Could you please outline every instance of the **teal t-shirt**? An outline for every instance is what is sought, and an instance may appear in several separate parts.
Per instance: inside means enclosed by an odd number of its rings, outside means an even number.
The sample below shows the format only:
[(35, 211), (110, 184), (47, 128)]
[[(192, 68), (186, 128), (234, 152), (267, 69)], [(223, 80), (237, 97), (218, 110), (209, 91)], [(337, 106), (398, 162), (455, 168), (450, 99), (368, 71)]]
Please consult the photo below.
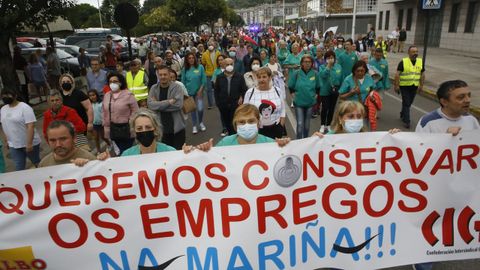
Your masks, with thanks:
[(340, 65), (342, 68), (343, 79), (344, 77), (345, 79), (348, 75), (352, 74), (352, 69), (354, 65), (358, 60), (358, 58), (355, 51), (353, 51), (349, 53), (345, 51), (338, 56), (337, 60)]
[[(295, 65), (300, 66), (301, 59), (304, 54), (305, 53), (301, 52), (295, 56), (293, 53), (290, 53), (287, 57), (283, 64), (286, 65)], [(289, 77), (291, 77), (295, 70), (296, 69), (290, 68), (289, 67), (288, 72)]]
[[(363, 84), (359, 82), (360, 92), (362, 103), (363, 104), (371, 89), (376, 89), (376, 84), (373, 79), (370, 75), (366, 74), (364, 78)], [(353, 75), (351, 74), (345, 78), (340, 88), (339, 93), (340, 94), (344, 94), (350, 92), (354, 87), (355, 89), (355, 83), (353, 79)], [(346, 100), (359, 101), (358, 95), (353, 95), (349, 97)]]
[(320, 82), (320, 95), (323, 96), (328, 96), (334, 94), (332, 90), (332, 86), (336, 86), (339, 87), (342, 83), (342, 70), (341, 66), (337, 63), (335, 63), (331, 69), (327, 68), (327, 65), (322, 65), (318, 73), (319, 78)]
[(203, 66), (199, 64), (197, 67), (192, 66), (187, 70), (184, 68), (181, 73), (181, 80), (182, 82), (185, 86), (187, 90), (189, 95), (192, 96), (196, 95), (202, 85), (203, 85), (205, 89), (207, 86), (207, 80), (205, 71)]
[(295, 95), (294, 102), (295, 106), (304, 107), (309, 107), (313, 106), (316, 102), (316, 96), (317, 92), (320, 87), (319, 79), (315, 70), (311, 69), (306, 73), (303, 69), (299, 69), (293, 73), (291, 77), (289, 77), (288, 85), (289, 89), (294, 89)]
[[(123, 152), (121, 156), (127, 156), (140, 155), (140, 147), (138, 144), (129, 148)], [(176, 151), (176, 149), (168, 145), (164, 144), (160, 142), (156, 142), (156, 151), (157, 153), (161, 152)]]
[[(238, 135), (236, 134), (232, 134), (234, 135), (227, 136), (217, 143), (216, 146), (226, 146), (239, 145), (238, 140)], [(263, 136), (265, 135), (258, 134), (257, 136), (256, 143), (266, 143), (275, 142), (275, 140), (269, 137)]]
[(218, 68), (215, 69), (213, 74), (212, 75), (211, 80), (214, 84), (215, 83), (217, 76), (221, 74), (222, 73), (223, 73), (222, 69), (218, 67)]
[(382, 77), (382, 78), (377, 84), (379, 90), (386, 90), (390, 88), (391, 86), (389, 75), (389, 71), (388, 64), (387, 60), (383, 59), (383, 58), (378, 61), (374, 58), (370, 58), (369, 62), (369, 66), (370, 65), (374, 67), (381, 73)]
[(289, 54), (289, 52), (287, 48), (280, 48), (278, 51), (277, 57), (280, 64), (283, 65), (286, 59)]

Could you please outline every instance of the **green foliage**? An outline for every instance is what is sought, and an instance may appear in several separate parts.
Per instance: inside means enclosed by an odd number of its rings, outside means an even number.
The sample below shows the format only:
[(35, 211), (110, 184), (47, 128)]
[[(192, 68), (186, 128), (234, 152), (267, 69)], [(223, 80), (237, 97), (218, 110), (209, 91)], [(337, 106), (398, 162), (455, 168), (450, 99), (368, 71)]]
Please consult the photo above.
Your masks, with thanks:
[(139, 21), (137, 25), (133, 28), (131, 32), (132, 34), (133, 35), (137, 37), (145, 35), (151, 33), (160, 31), (158, 27), (151, 27), (147, 25), (146, 24), (146, 18), (151, 14), (144, 14), (139, 17)]
[(162, 6), (153, 10), (145, 19), (145, 25), (149, 27), (156, 27), (161, 28), (168, 29), (173, 25), (175, 21), (174, 17), (170, 15), (170, 11), (167, 6)]
[(141, 12), (141, 14), (146, 14), (150, 13), (155, 9), (166, 4), (167, 0), (145, 0), (142, 7)]
[(88, 4), (79, 4), (67, 9), (66, 13), (66, 17), (70, 22), (75, 29), (82, 28), (90, 27), (91, 25), (87, 25), (87, 23), (92, 23), (95, 19), (95, 18), (89, 19), (92, 17), (96, 17), (96, 19), (97, 24), (92, 25), (97, 26), (99, 23), (98, 9)]
[(233, 9), (228, 7), (227, 10), (227, 11), (224, 17), (225, 17), (224, 19), (229, 22), (231, 26), (241, 26), (245, 25), (245, 23), (243, 19), (240, 15), (236, 14), (234, 10)]
[(227, 10), (227, 6), (225, 0), (168, 0), (167, 5), (171, 15), (175, 17), (176, 21), (178, 21), (182, 24), (187, 27), (197, 27), (203, 24), (211, 24), (219, 18), (223, 17)]

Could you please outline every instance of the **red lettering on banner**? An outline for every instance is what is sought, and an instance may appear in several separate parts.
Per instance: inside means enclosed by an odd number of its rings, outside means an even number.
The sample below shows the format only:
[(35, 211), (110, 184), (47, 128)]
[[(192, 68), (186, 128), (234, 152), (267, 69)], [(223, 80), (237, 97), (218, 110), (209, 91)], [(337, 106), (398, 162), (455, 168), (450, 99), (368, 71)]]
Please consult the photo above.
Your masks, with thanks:
[(1, 200), (0, 202), (0, 210), (5, 213), (8, 214), (14, 213), (23, 214), (24, 212), (20, 209), (24, 201), (22, 193), (16, 189), (8, 187), (0, 187), (0, 194), (4, 192), (9, 192), (13, 194), (16, 198), (18, 203), (14, 204), (12, 203), (8, 205), (11, 208), (7, 208)]
[(155, 218), (150, 218), (150, 213), (149, 215), (150, 210), (154, 210), (165, 209), (169, 207), (169, 203), (158, 203), (154, 204), (141, 205), (140, 209), (145, 237), (148, 239), (162, 238), (173, 237), (175, 232), (169, 231), (157, 232), (153, 232), (152, 225), (160, 223), (165, 223), (170, 221), (170, 218), (166, 216)]
[[(267, 217), (272, 217), (277, 223), (282, 228), (287, 228), (288, 224), (284, 217), (280, 213), (285, 209), (286, 203), (286, 199), (283, 195), (279, 194), (274, 195), (258, 197), (257, 200), (257, 207), (258, 225), (258, 229), (259, 233), (264, 234), (266, 231), (266, 221)], [(277, 202), (277, 207), (271, 210), (266, 210), (266, 204), (273, 201)]]
[(350, 207), (349, 211), (345, 213), (338, 213), (333, 210), (330, 203), (330, 197), (333, 192), (337, 189), (343, 189), (347, 191), (351, 195), (355, 195), (356, 191), (355, 187), (350, 184), (344, 183), (334, 183), (328, 186), (327, 186), (323, 193), (322, 201), (325, 212), (330, 216), (334, 218), (342, 219), (346, 219), (354, 217), (358, 211), (358, 206), (356, 200), (342, 200), (340, 203), (341, 205)]
[(162, 187), (163, 195), (168, 197), (169, 191), (168, 182), (165, 169), (157, 169), (155, 175), (154, 183), (153, 184), (148, 175), (147, 171), (143, 170), (138, 172), (138, 178), (140, 193), (141, 198), (147, 198), (147, 193), (146, 188), (147, 186), (150, 196), (155, 198), (159, 196), (160, 191), (160, 187)]
[[(88, 235), (88, 229), (86, 223), (82, 219), (82, 218), (76, 215), (69, 213), (61, 213), (54, 216), (50, 221), (48, 225), (48, 229), (51, 237), (54, 242), (59, 246), (66, 249), (77, 248), (83, 245), (87, 241)], [(57, 229), (58, 227), (58, 223), (64, 220), (70, 220), (74, 222), (78, 226), (79, 234), (78, 239), (70, 243), (65, 241), (61, 238)]]
[(363, 159), (362, 156), (363, 153), (374, 153), (376, 152), (376, 148), (359, 148), (358, 150), (357, 148), (355, 152), (356, 156), (356, 173), (358, 176), (362, 176), (375, 175), (377, 172), (374, 170), (366, 171), (362, 170), (362, 165), (365, 164), (372, 164), (376, 162), (376, 160), (374, 159)]
[(424, 181), (417, 179), (412, 178), (410, 179), (406, 179), (400, 183), (400, 193), (405, 196), (416, 200), (419, 203), (415, 206), (407, 206), (404, 200), (400, 200), (398, 204), (400, 210), (407, 212), (419, 212), (423, 210), (427, 207), (428, 202), (426, 197), (420, 193), (414, 191), (408, 188), (411, 185), (415, 185), (419, 187), (423, 191), (428, 190), (428, 185)]
[(245, 165), (242, 172), (242, 178), (245, 185), (247, 187), (252, 190), (260, 190), (266, 188), (269, 183), (269, 179), (268, 177), (264, 177), (263, 181), (259, 184), (256, 185), (251, 182), (249, 176), (249, 172), (251, 167), (256, 166), (260, 166), (264, 171), (268, 171), (269, 167), (268, 166), (265, 162), (258, 160), (252, 160)]
[[(472, 144), (468, 144), (470, 145), (460, 145), (458, 149), (457, 166), (457, 171), (461, 171), (462, 167), (462, 160), (466, 160), (472, 169), (477, 169), (478, 166), (474, 159), (474, 157), (478, 156), (480, 151), (479, 147), (480, 146)], [(464, 150), (466, 150), (467, 149), (471, 149), (473, 153), (468, 154), (464, 154)]]
[(347, 150), (341, 149), (336, 149), (331, 152), (329, 156), (330, 161), (334, 164), (339, 165), (344, 167), (346, 169), (342, 172), (338, 172), (332, 167), (329, 168), (329, 171), (332, 176), (339, 177), (344, 177), (348, 176), (351, 172), (352, 169), (350, 163), (347, 161), (338, 159), (336, 154), (340, 154), (347, 158), (351, 157), (350, 156), (350, 154)]
[(15, 263), (16, 263), (18, 268), (12, 268), (15, 269), (33, 269), (24, 261), (16, 260)]
[(305, 182), (308, 178), (308, 168), (312, 169), (316, 176), (320, 178), (324, 176), (324, 153), (323, 151), (319, 151), (318, 156), (318, 162), (317, 160), (318, 167), (316, 167), (314, 162), (312, 160), (308, 154), (304, 154), (303, 159), (303, 179)]
[[(201, 182), (201, 178), (200, 174), (196, 168), (191, 166), (181, 166), (176, 169), (173, 173), (172, 179), (173, 185), (176, 191), (183, 194), (190, 194), (196, 192), (200, 188)], [(180, 181), (179, 176), (183, 171), (187, 171), (192, 173), (194, 179), (194, 183), (192, 187), (190, 188), (184, 188), (180, 185)]]
[[(401, 169), (397, 161), (402, 157), (402, 152), (400, 148), (391, 146), (393, 147), (385, 147), (381, 148), (381, 170), (380, 168), (381, 174), (385, 174), (386, 170), (386, 164), (389, 162), (397, 173), (401, 171)], [(394, 156), (390, 157), (386, 157), (388, 152), (394, 152)]]
[(97, 226), (101, 228), (111, 229), (117, 233), (114, 237), (110, 238), (105, 237), (102, 233), (98, 232), (95, 233), (95, 236), (100, 242), (108, 244), (116, 243), (120, 241), (124, 238), (125, 232), (123, 228), (118, 224), (101, 220), (100, 216), (104, 214), (108, 214), (115, 219), (119, 219), (119, 214), (116, 210), (109, 208), (103, 208), (105, 209), (100, 209), (93, 212), (92, 217), (92, 222)]
[(213, 209), (213, 205), (211, 199), (201, 199), (198, 212), (196, 220), (194, 217), (188, 201), (183, 200), (176, 203), (176, 207), (178, 218), (179, 227), (180, 235), (183, 237), (187, 236), (187, 228), (186, 221), (188, 218), (188, 223), (190, 224), (190, 228), (194, 236), (198, 237), (202, 236), (203, 226), (206, 219), (206, 223), (208, 234), (211, 238), (215, 236), (215, 231)]
[[(103, 190), (107, 185), (107, 180), (105, 176), (101, 175), (98, 175), (94, 176), (83, 178), (83, 183), (85, 190), (85, 204), (88, 205), (91, 203), (91, 195), (92, 193), (96, 193), (99, 198), (104, 202), (107, 203), (108, 201), (108, 197), (104, 194)], [(95, 187), (92, 187), (91, 182), (92, 181), (100, 181), (100, 185)]]
[[(447, 149), (443, 151), (441, 155), (432, 169), (430, 173), (432, 175), (436, 175), (438, 171), (442, 169), (446, 169), (450, 171), (450, 173), (453, 173), (454, 171), (453, 159), (452, 152), (450, 149)], [(447, 163), (448, 164), (443, 164), (446, 159)]]
[(444, 246), (453, 246), (454, 244), (454, 219), (455, 209), (453, 208), (447, 208), (444, 213), (444, 217), (442, 223), (442, 242)]
[[(220, 200), (221, 212), (222, 223), (223, 235), (225, 237), (229, 237), (231, 233), (230, 227), (231, 223), (236, 222), (240, 222), (245, 220), (249, 217), (250, 213), (250, 208), (249, 203), (245, 199), (239, 198), (225, 198)], [(235, 205), (240, 206), (241, 209), (240, 213), (236, 215), (232, 215), (229, 209), (230, 205)]]
[(129, 177), (133, 176), (133, 172), (122, 172), (120, 173), (115, 173), (112, 175), (113, 181), (113, 187), (112, 185), (113, 193), (113, 197), (115, 201), (130, 200), (136, 199), (136, 195), (132, 194), (128, 195), (120, 195), (119, 191), (122, 189), (128, 189), (133, 187), (133, 184), (129, 182), (130, 183), (126, 183), (122, 184), (118, 182), (121, 177)]
[(316, 204), (316, 200), (312, 199), (311, 200), (301, 201), (300, 196), (301, 194), (312, 192), (317, 190), (317, 186), (315, 185), (310, 185), (312, 186), (308, 186), (300, 188), (299, 188), (293, 191), (292, 196), (293, 219), (293, 223), (297, 225), (309, 222), (318, 219), (318, 214), (313, 214), (305, 216), (301, 216), (301, 209), (306, 207), (311, 206)]
[(70, 184), (72, 184), (72, 185), (77, 183), (77, 179), (68, 179), (64, 180), (58, 180), (57, 182), (56, 191), (56, 195), (58, 199), (59, 203), (59, 205), (63, 207), (67, 206), (71, 206), (80, 205), (80, 201), (76, 200), (72, 201), (66, 201), (64, 196), (67, 195), (78, 193), (77, 189), (68, 190), (64, 190), (63, 191), (62, 186)]
[(46, 262), (40, 259), (34, 259), (31, 263), (31, 264), (35, 269), (40, 270), (47, 269), (47, 265)]
[[(387, 214), (391, 209), (393, 205), (394, 195), (394, 191), (392, 185), (388, 181), (384, 180), (378, 180), (368, 185), (364, 193), (363, 200), (364, 208), (367, 214), (372, 217), (381, 217)], [(386, 195), (387, 200), (383, 209), (378, 211), (374, 210), (371, 204), (373, 191), (378, 187), (383, 187), (387, 192), (387, 197)], [(379, 199), (377, 198), (374, 200), (376, 201)]]
[(15, 270), (17, 269), (14, 265), (13, 267), (10, 265), (9, 265), (8, 261), (2, 261), (3, 264), (5, 268), (4, 270)]
[(413, 173), (418, 174), (420, 174), (422, 172), (431, 156), (433, 152), (433, 149), (430, 148), (426, 150), (426, 151), (422, 159), (418, 165), (417, 165), (413, 151), (411, 148), (407, 148), (406, 150), (408, 159)]
[(45, 191), (43, 194), (43, 204), (36, 206), (34, 204), (34, 199), (35, 195), (33, 194), (37, 193), (39, 196), (40, 191), (38, 190), (35, 192), (30, 184), (26, 184), (25, 187), (28, 197), (28, 208), (32, 210), (40, 210), (48, 208), (51, 204), (51, 200), (50, 195), (51, 186), (50, 182), (44, 182)]
[(228, 180), (225, 176), (218, 174), (212, 172), (213, 169), (218, 169), (222, 172), (226, 172), (226, 167), (222, 164), (218, 163), (214, 163), (206, 166), (205, 171), (206, 176), (214, 180), (218, 180), (219, 183), (220, 181), (220, 186), (216, 187), (212, 184), (209, 182), (206, 183), (206, 186), (210, 191), (215, 192), (220, 192), (224, 191), (228, 188), (229, 182), (228, 184)]

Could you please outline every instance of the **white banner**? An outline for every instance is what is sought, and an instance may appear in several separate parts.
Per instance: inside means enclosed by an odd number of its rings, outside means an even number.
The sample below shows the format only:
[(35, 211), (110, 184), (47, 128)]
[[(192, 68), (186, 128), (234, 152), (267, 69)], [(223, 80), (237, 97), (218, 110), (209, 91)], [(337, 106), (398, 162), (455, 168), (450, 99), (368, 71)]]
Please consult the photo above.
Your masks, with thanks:
[(445, 134), (388, 133), (379, 132), (351, 135), (329, 135), (322, 139), (315, 138), (293, 141), (283, 148), (270, 144), (213, 148), (209, 153), (197, 151), (187, 155), (181, 152), (152, 154), (90, 162), (83, 168), (66, 165), (0, 175), (0, 269), (183, 269), (314, 269), (322, 267), (334, 267), (346, 269), (374, 269), (423, 262), (479, 258), (480, 205), (479, 132), (463, 133), (455, 137)]

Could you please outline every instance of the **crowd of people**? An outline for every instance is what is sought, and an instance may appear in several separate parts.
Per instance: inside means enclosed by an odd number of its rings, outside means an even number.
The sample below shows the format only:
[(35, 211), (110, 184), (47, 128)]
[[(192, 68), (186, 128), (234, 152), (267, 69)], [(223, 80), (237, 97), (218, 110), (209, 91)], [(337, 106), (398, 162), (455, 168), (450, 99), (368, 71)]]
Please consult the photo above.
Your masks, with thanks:
[[(286, 126), (286, 112), (291, 106), (296, 119), (296, 140), (316, 135), (377, 130), (377, 111), (382, 109), (383, 92), (391, 88), (387, 58), (387, 51), (395, 52), (404, 49), (402, 41), (385, 42), (381, 35), (376, 36), (373, 29), (365, 35), (359, 35), (356, 41), (328, 32), (321, 38), (309, 32), (299, 34), (285, 30), (266, 29), (259, 33), (250, 33), (238, 28), (224, 33), (183, 36), (151, 36), (139, 42), (139, 58), (123, 63), (118, 56), (115, 43), (108, 39), (99, 57), (88, 57), (82, 48), (78, 57), (88, 90), (77, 89), (73, 76), (44, 69), (56, 69), (55, 50), (48, 47), (46, 60), (36, 53), (32, 54), (27, 65), (27, 74), (41, 96), (45, 95), (50, 107), (44, 112), (43, 137), (54, 151), (42, 160), (40, 156), (39, 146), (42, 139), (34, 126), (36, 119), (28, 102), (20, 101), (18, 92), (8, 88), (2, 92), (3, 106), (0, 113), (3, 132), (4, 145), (9, 148), (16, 170), (25, 170), (27, 157), (35, 167), (72, 162), (83, 164), (89, 159), (177, 150), (191, 151), (193, 146), (186, 139), (187, 132), (194, 134), (206, 131), (210, 124), (204, 117), (204, 108), (217, 111), (223, 129), (216, 131), (223, 137), (218, 146), (277, 141), (281, 146), (289, 142)], [(418, 90), (422, 89), (425, 76), (425, 69), (415, 46), (409, 46), (407, 56), (398, 65), (393, 86), (402, 96), (401, 118), (405, 128), (410, 128), (410, 107)], [(442, 108), (436, 113), (455, 128), (463, 114), (445, 112), (451, 103), (452, 93), (467, 86), (458, 82), (450, 82), (446, 84), (447, 94), (438, 95)], [(310, 122), (318, 116), (321, 128), (317, 131), (310, 131)], [(462, 129), (478, 129), (476, 118), (469, 118), (469, 124)], [(424, 131), (429, 128), (424, 117), (417, 130)], [(463, 111), (469, 104), (469, 94), (463, 94)], [(199, 145), (200, 149), (210, 149), (212, 141)], [(191, 121), (193, 129), (186, 131), (186, 121)], [(186, 109), (187, 100), (194, 104), (193, 108)], [(99, 156), (91, 155), (93, 144)], [(14, 56), (18, 58), (20, 53), (17, 46)]]

